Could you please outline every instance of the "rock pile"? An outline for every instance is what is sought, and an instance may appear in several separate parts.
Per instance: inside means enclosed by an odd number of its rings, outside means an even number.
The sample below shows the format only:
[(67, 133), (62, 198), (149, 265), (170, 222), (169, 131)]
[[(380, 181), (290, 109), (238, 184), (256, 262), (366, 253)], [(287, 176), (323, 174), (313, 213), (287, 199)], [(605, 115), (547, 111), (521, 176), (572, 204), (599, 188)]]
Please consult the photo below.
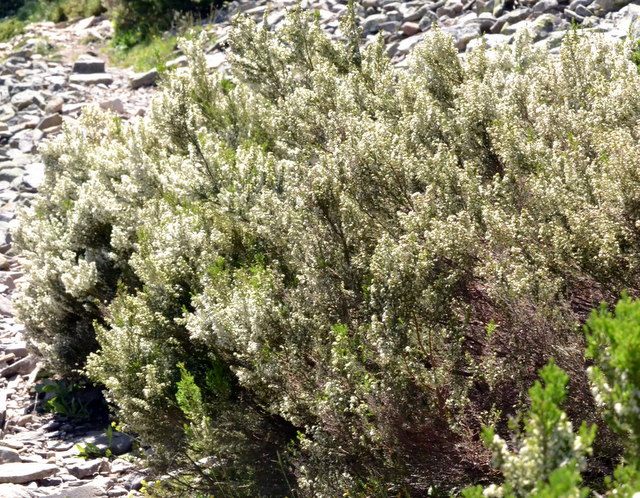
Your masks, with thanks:
[(114, 497), (138, 494), (144, 474), (124, 458), (79, 458), (80, 448), (94, 448), (94, 456), (105, 455), (108, 448), (112, 455), (126, 454), (132, 447), (131, 438), (117, 432), (108, 439), (105, 433), (106, 421), (84, 420), (50, 415), (37, 409), (45, 393), (37, 394), (34, 389), (41, 367), (36, 357), (29, 353), (23, 334), (23, 327), (14, 320), (11, 296), (22, 275), (19, 262), (11, 247), (11, 226), (15, 223), (16, 209), (30, 202), (44, 178), (44, 167), (37, 153), (38, 142), (62, 129), (62, 123), (76, 118), (85, 104), (96, 103), (125, 118), (144, 112), (153, 90), (143, 85), (134, 90), (130, 83), (131, 75), (125, 71), (107, 68), (104, 61), (95, 54), (81, 53), (73, 63), (57, 51), (58, 47), (87, 51), (79, 42), (94, 25), (96, 20), (83, 22), (63, 28), (47, 23), (31, 24), (27, 38), (2, 47), (6, 58), (0, 64), (0, 396), (0, 494), (3, 498), (48, 496), (57, 497)]
[[(425, 33), (437, 25), (444, 31), (452, 35), (460, 52), (475, 48), (484, 40), (488, 47), (511, 42), (517, 32), (526, 29), (531, 32), (534, 44), (555, 49), (572, 25), (586, 32), (600, 33), (612, 39), (623, 39), (630, 34), (635, 37), (640, 35), (640, 2), (624, 0), (414, 0), (408, 1), (386, 0), (362, 0), (357, 7), (357, 13), (365, 35), (370, 43), (380, 34), (387, 44), (387, 50), (395, 64), (401, 63), (414, 46), (424, 39)], [(263, 21), (274, 28), (284, 20), (284, 9), (296, 6), (296, 0), (282, 0), (278, 3), (265, 0), (236, 0), (217, 13), (213, 27), (217, 37), (217, 47), (213, 47), (210, 59), (218, 61), (231, 27), (231, 20), (240, 13), (248, 15), (258, 22)], [(321, 26), (332, 37), (340, 38), (339, 18), (347, 11), (347, 0), (301, 0), (302, 8), (317, 9)]]

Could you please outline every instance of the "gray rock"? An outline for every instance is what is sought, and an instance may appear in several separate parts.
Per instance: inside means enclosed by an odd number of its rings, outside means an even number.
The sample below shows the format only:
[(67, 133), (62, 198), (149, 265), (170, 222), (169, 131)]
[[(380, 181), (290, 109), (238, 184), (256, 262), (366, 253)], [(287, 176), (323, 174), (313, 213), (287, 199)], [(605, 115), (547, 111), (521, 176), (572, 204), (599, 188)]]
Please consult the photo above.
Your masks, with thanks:
[(172, 69), (178, 67), (184, 67), (188, 65), (188, 60), (186, 56), (182, 55), (166, 63), (166, 68), (168, 69)]
[(554, 9), (558, 8), (558, 0), (540, 0), (533, 5), (532, 10), (536, 13), (543, 13), (548, 11)]
[(116, 486), (108, 490), (108, 497), (112, 497), (114, 498), (128, 495), (128, 490), (123, 487), (119, 486)]
[(24, 173), (23, 169), (18, 167), (14, 167), (14, 163), (7, 163), (11, 166), (0, 166), (0, 181), (4, 181), (11, 182), (17, 178), (22, 177)]
[(42, 119), (38, 124), (36, 128), (40, 130), (44, 130), (50, 128), (60, 126), (62, 125), (63, 119), (60, 114), (49, 114)]
[(44, 100), (42, 96), (39, 92), (31, 90), (25, 90), (16, 94), (12, 97), (11, 102), (18, 110), (22, 110), (32, 104), (36, 104), (38, 106), (44, 106)]
[[(0, 376), (5, 377), (10, 377), (17, 374), (20, 375), (25, 375), (30, 373), (36, 368), (37, 364), (35, 358), (31, 356), (28, 356), (0, 370)], [(4, 296), (0, 296), (0, 303), (3, 298), (8, 299)], [(1, 482), (13, 482), (11, 481), (0, 481)], [(1, 309), (0, 313), (2, 313)]]
[(416, 35), (409, 37), (403, 40), (398, 44), (397, 49), (397, 54), (406, 54), (417, 44), (421, 42), (424, 38), (424, 32)]
[(23, 358), (28, 355), (28, 351), (26, 347), (26, 342), (18, 342), (10, 344), (3, 348), (6, 354), (14, 354), (16, 358)]
[(405, 36), (412, 36), (420, 32), (420, 27), (418, 23), (412, 22), (404, 22), (401, 27), (402, 31)]
[(443, 32), (446, 32), (450, 34), (454, 37), (455, 43), (456, 48), (460, 51), (464, 51), (471, 40), (478, 37), (480, 34), (480, 30), (478, 26), (468, 25), (470, 26), (461, 26), (455, 25), (451, 27), (443, 28)]
[(109, 446), (109, 441), (105, 433), (95, 434), (85, 439), (85, 443), (89, 443), (94, 445), (103, 451), (110, 449), (113, 455), (121, 455), (131, 451), (133, 441), (130, 437), (123, 433), (115, 431), (112, 434), (111, 444)]
[(90, 55), (81, 55), (75, 62), (73, 68), (73, 73), (86, 74), (105, 73), (105, 62), (98, 58)]
[(75, 84), (86, 85), (91, 85), (104, 84), (108, 85), (113, 83), (113, 78), (110, 74), (104, 73), (93, 73), (87, 74), (81, 73), (79, 74), (72, 74), (70, 77), (70, 82)]
[(59, 472), (56, 465), (40, 463), (7, 463), (0, 465), (0, 483), (5, 483), (22, 484), (46, 478), (54, 475)]
[(71, 488), (66, 488), (59, 492), (48, 495), (51, 498), (95, 498), (108, 496), (105, 488), (98, 484), (91, 483), (88, 484)]
[(24, 185), (29, 190), (36, 191), (40, 186), (43, 182), (45, 177), (45, 167), (43, 163), (32, 163), (25, 168), (25, 173), (22, 180)]
[[(589, 17), (594, 15), (592, 11), (582, 5), (578, 5), (575, 11), (576, 14), (584, 18)], [(566, 9), (565, 12), (566, 14)]]
[(0, 496), (4, 498), (33, 498), (39, 495), (33, 493), (29, 488), (15, 484), (10, 484), (0, 484)]
[(146, 86), (151, 86), (155, 84), (158, 76), (157, 70), (155, 68), (145, 73), (139, 73), (132, 76), (129, 82), (131, 88), (135, 89)]
[(574, 0), (568, 5), (568, 9), (575, 11), (579, 5), (586, 7), (590, 5), (593, 1), (594, 0)]
[(4, 122), (8, 121), (13, 118), (16, 114), (13, 108), (10, 104), (6, 104), (0, 107), (0, 122)]
[(57, 95), (49, 99), (45, 107), (44, 111), (48, 114), (52, 114), (61, 112), (64, 104), (64, 99)]
[(630, 3), (630, 0), (594, 0), (590, 5), (590, 9), (597, 15), (601, 16), (609, 12), (623, 7)]
[(103, 470), (108, 466), (108, 462), (101, 459), (95, 459), (93, 460), (78, 460), (66, 466), (67, 471), (72, 475), (80, 479), (91, 476)]
[(585, 19), (585, 17), (579, 15), (575, 12), (574, 11), (569, 9), (565, 9), (564, 12), (565, 17), (578, 23), (583, 23)]
[(372, 34), (381, 30), (380, 25), (388, 20), (386, 14), (376, 14), (366, 17), (366, 18), (362, 25), (362, 27), (364, 34)]
[(21, 461), (19, 453), (14, 449), (9, 448), (0, 446), (0, 463), (6, 463), (19, 462)]

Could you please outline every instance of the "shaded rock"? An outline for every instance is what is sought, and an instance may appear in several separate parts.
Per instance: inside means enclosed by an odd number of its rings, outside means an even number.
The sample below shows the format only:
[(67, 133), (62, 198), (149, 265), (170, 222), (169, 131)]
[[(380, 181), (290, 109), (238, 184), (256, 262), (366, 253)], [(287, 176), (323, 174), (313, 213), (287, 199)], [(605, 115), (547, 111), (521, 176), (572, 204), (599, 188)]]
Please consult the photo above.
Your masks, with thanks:
[(19, 462), (21, 461), (19, 453), (14, 449), (9, 448), (0, 446), (0, 463), (6, 463)]
[(73, 73), (86, 74), (105, 73), (105, 62), (98, 58), (90, 55), (85, 55), (80, 56), (75, 62), (73, 68)]
[(36, 128), (42, 130), (62, 125), (63, 120), (61, 114), (51, 114), (44, 117), (38, 124)]
[(145, 73), (139, 73), (132, 76), (129, 82), (131, 88), (135, 89), (146, 86), (150, 86), (154, 85), (158, 77), (158, 73), (155, 68)]
[[(31, 356), (28, 356), (0, 370), (0, 376), (6, 377), (10, 377), (17, 374), (20, 375), (25, 375), (30, 373), (36, 366), (36, 362), (35, 358)], [(0, 295), (0, 303), (3, 298), (9, 300), (5, 297)], [(10, 481), (3, 481), (6, 482), (12, 482)]]
[(84, 442), (93, 444), (103, 451), (110, 449), (113, 455), (121, 455), (131, 451), (133, 440), (127, 435), (117, 431), (113, 431), (111, 443), (109, 446), (109, 441), (106, 434), (102, 433), (86, 438)]
[(0, 483), (10, 483), (19, 484), (26, 483), (46, 478), (54, 475), (59, 471), (56, 465), (40, 463), (7, 463), (0, 465)]
[[(14, 312), (14, 308), (10, 299), (3, 295), (0, 295), (0, 316), (12, 316)], [(2, 375), (2, 371), (0, 371), (0, 375)], [(10, 367), (5, 367), (8, 368)]]

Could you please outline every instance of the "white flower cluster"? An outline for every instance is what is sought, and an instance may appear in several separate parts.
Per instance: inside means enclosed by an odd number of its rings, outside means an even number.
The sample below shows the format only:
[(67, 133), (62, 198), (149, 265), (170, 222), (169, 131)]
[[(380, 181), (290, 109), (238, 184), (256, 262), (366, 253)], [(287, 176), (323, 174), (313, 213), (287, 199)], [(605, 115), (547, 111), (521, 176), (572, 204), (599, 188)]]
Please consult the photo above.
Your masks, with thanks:
[[(566, 333), (575, 323), (569, 300), (578, 281), (612, 286), (637, 285), (640, 266), (638, 227), (640, 76), (622, 48), (569, 35), (559, 59), (532, 49), (525, 38), (490, 57), (480, 49), (461, 62), (449, 37), (435, 30), (415, 53), (408, 72), (392, 69), (380, 42), (359, 49), (357, 31), (347, 18), (342, 32), (353, 34), (347, 44), (332, 43), (304, 13), (296, 10), (276, 32), (241, 21), (231, 39), (235, 78), (207, 74), (199, 37), (184, 42), (190, 68), (171, 75), (147, 117), (127, 125), (93, 108), (43, 149), (48, 175), (38, 199), (23, 215), (15, 238), (25, 260), (26, 277), (17, 306), (32, 339), (42, 344), (52, 364), (61, 371), (82, 367), (89, 353), (88, 375), (105, 385), (125, 424), (155, 445), (157, 459), (198, 436), (185, 435), (175, 397), (179, 363), (184, 363), (202, 391), (203, 412), (215, 427), (197, 447), (227, 461), (241, 462), (250, 449), (275, 462), (297, 430), (305, 441), (289, 452), (299, 481), (309, 495), (327, 496), (357, 488), (371, 494), (419, 474), (426, 480), (454, 474), (451, 462), (437, 455), (473, 447), (469, 429), (488, 408), (478, 393), (484, 358), (491, 357), (491, 387), (498, 389), (533, 356), (523, 344), (534, 344), (543, 356), (562, 348), (571, 362), (583, 346), (566, 342), (568, 334), (551, 332), (562, 323)], [(539, 440), (533, 438), (515, 455), (504, 451), (505, 470), (524, 485), (532, 480)], [(556, 430), (551, 450), (561, 458), (575, 444), (566, 418)], [(501, 324), (491, 338), (477, 333), (492, 312)], [(469, 443), (446, 447), (444, 433)]]

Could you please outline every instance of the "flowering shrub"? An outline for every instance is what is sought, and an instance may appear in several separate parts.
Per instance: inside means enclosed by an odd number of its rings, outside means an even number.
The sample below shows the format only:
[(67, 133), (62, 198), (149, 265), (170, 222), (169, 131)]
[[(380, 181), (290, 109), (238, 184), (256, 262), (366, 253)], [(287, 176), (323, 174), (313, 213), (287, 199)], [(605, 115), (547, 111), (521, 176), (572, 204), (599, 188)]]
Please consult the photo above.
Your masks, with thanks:
[[(519, 435), (516, 442), (516, 453), (510, 450), (506, 441), (496, 434), (493, 428), (485, 429), (484, 440), (493, 453), (493, 461), (501, 470), (505, 480), (503, 486), (491, 485), (484, 489), (478, 487), (465, 490), (462, 495), (470, 498), (474, 496), (514, 497), (525, 496), (547, 497), (562, 496), (579, 498), (588, 495), (588, 489), (582, 489), (578, 487), (582, 478), (580, 474), (586, 467), (586, 456), (591, 453), (591, 445), (595, 436), (595, 426), (588, 427), (583, 422), (578, 434), (574, 434), (572, 424), (560, 407), (567, 395), (565, 389), (569, 379), (567, 374), (551, 362), (540, 371), (542, 383), (538, 381), (529, 391), (531, 402), (531, 408), (525, 416), (524, 433)], [(512, 420), (513, 429), (518, 432), (517, 422)]]
[(435, 29), (415, 52), (407, 72), (392, 68), (381, 41), (363, 48), (352, 16), (343, 19), (344, 43), (330, 41), (306, 12), (295, 10), (277, 31), (240, 20), (231, 39), (233, 79), (207, 73), (199, 40), (184, 41), (190, 69), (175, 71), (155, 100), (148, 117), (128, 125), (93, 108), (43, 148), (48, 173), (40, 195), (23, 215), (15, 239), (25, 261), (26, 278), (16, 305), (30, 335), (54, 367), (69, 374), (81, 371), (104, 386), (122, 421), (151, 445), (156, 466), (180, 466), (193, 477), (192, 486), (246, 494), (328, 496), (343, 494), (425, 493), (429, 487), (450, 487), (470, 474), (486, 470), (489, 457), (476, 435), (491, 412), (509, 414), (523, 404), (536, 372), (552, 354), (574, 380), (567, 412), (592, 420), (592, 404), (583, 369), (583, 339), (577, 326), (597, 302), (638, 286), (640, 78), (626, 47), (569, 34), (558, 58), (532, 48), (526, 37), (492, 54), (479, 49), (460, 60), (450, 38)]

